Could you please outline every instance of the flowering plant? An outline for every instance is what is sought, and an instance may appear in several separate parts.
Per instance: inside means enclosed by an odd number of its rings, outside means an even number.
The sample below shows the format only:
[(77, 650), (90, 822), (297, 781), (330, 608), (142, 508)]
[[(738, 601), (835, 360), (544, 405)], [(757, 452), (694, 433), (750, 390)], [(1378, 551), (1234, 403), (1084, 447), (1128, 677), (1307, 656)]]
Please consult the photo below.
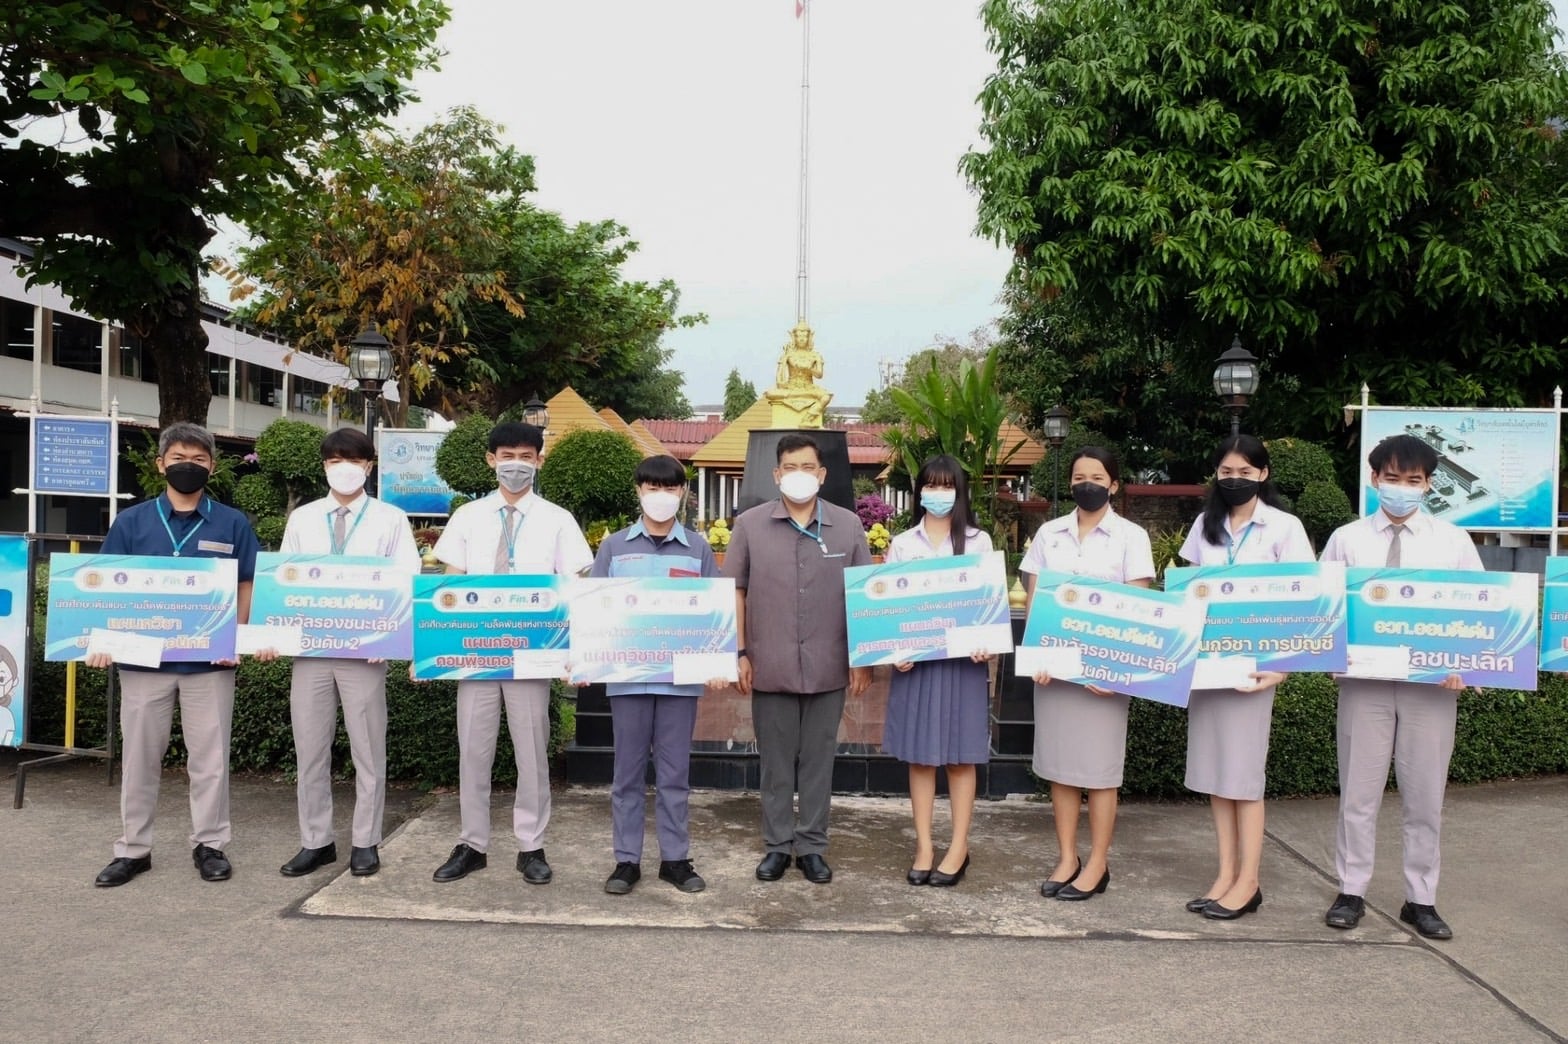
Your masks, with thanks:
[(876, 522), (871, 525), (866, 534), (868, 544), (872, 552), (876, 554), (884, 554), (890, 545), (891, 534), (881, 522)]
[(717, 552), (723, 551), (727, 548), (731, 536), (727, 521), (721, 518), (713, 521), (706, 531), (706, 537), (712, 549)]
[(855, 510), (862, 523), (863, 528), (869, 531), (873, 525), (881, 524), (885, 525), (894, 513), (893, 508), (875, 493), (863, 495), (855, 500)]

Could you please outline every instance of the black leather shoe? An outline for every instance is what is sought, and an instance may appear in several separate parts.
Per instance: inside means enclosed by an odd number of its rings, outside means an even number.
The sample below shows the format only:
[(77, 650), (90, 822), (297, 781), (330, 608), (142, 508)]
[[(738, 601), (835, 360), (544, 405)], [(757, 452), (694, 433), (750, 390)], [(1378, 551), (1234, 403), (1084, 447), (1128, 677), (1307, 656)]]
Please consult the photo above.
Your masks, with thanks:
[(204, 881), (213, 882), (226, 881), (232, 876), (232, 866), (221, 850), (212, 848), (204, 844), (199, 844), (192, 850), (193, 862)]
[(283, 876), (292, 877), (304, 876), (325, 865), (335, 862), (337, 858), (335, 843), (318, 848), (308, 848), (302, 847), (296, 855), (280, 867), (280, 872)]
[(781, 852), (769, 852), (759, 863), (756, 868), (755, 875), (758, 880), (770, 882), (780, 880), (791, 864), (791, 858), (789, 854)]
[(1451, 928), (1441, 917), (1432, 905), (1418, 904), (1408, 901), (1403, 904), (1399, 915), (1402, 922), (1413, 925), (1418, 933), (1425, 938), (1441, 940), (1451, 939), (1453, 935)]
[(364, 847), (352, 846), (351, 851), (350, 868), (352, 876), (360, 877), (374, 875), (380, 868), (379, 856), (377, 846), (373, 845)]
[(1058, 891), (1055, 898), (1064, 901), (1086, 901), (1099, 894), (1103, 894), (1107, 889), (1110, 877), (1108, 865), (1099, 882), (1093, 889), (1083, 890), (1077, 888), (1069, 882)]
[(909, 885), (914, 886), (921, 886), (926, 885), (930, 882), (933, 872), (932, 868), (918, 869), (911, 867), (906, 874), (906, 880)]
[(114, 859), (95, 878), (94, 885), (100, 887), (116, 887), (126, 884), (134, 877), (151, 869), (150, 855), (136, 858), (119, 857)]
[(816, 884), (825, 884), (831, 882), (834, 873), (821, 854), (812, 853), (796, 857), (796, 863), (805, 878), (810, 882)]
[(1073, 872), (1072, 877), (1065, 881), (1059, 881), (1050, 878), (1041, 884), (1040, 891), (1041, 896), (1047, 898), (1055, 898), (1059, 892), (1082, 872), (1082, 862), (1079, 858), (1076, 868)]
[(487, 854), (473, 849), (465, 843), (459, 843), (452, 851), (447, 861), (440, 866), (433, 874), (433, 880), (437, 882), (451, 882), (462, 878), (474, 871), (487, 867)]
[(1188, 900), (1185, 904), (1185, 909), (1190, 912), (1198, 914), (1202, 914), (1206, 908), (1218, 901), (1213, 897), (1204, 896)]
[(622, 895), (630, 893), (640, 879), (640, 864), (633, 862), (623, 861), (617, 863), (612, 873), (605, 882), (604, 891), (608, 894)]
[(1352, 929), (1357, 925), (1364, 915), (1365, 906), (1363, 897), (1340, 893), (1325, 915), (1325, 922), (1328, 926), (1340, 929)]
[(959, 869), (950, 875), (935, 868), (930, 874), (929, 885), (933, 887), (952, 887), (957, 885), (964, 877), (970, 862), (970, 858), (967, 853)]
[(1217, 900), (1213, 901), (1201, 912), (1205, 918), (1221, 920), (1236, 920), (1249, 913), (1253, 913), (1259, 909), (1263, 900), (1263, 895), (1260, 887), (1251, 898), (1240, 909), (1233, 909), (1225, 907)]
[(546, 860), (544, 848), (518, 853), (516, 868), (523, 876), (527, 883), (541, 885), (549, 883), (553, 877), (553, 871)]
[(658, 875), (659, 879), (671, 884), (684, 893), (695, 893), (703, 891), (707, 885), (702, 877), (695, 872), (691, 860), (661, 861)]

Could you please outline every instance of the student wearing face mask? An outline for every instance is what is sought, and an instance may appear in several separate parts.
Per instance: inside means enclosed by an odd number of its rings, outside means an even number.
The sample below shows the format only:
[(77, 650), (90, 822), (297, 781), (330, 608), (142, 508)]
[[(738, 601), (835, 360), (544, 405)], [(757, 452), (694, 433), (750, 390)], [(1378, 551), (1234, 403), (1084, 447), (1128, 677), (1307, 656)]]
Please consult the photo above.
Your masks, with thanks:
[[(368, 876), (378, 872), (386, 782), (386, 661), (319, 657), (296, 657), (292, 663), (290, 700), (291, 722), (297, 757), (297, 800), (301, 850), (279, 869), (284, 876), (302, 876), (338, 859), (332, 821), (332, 749), (339, 703), (350, 744), (356, 788), (349, 867), (353, 876)], [(347, 555), (381, 558), (413, 575), (420, 571), (421, 561), (408, 517), (403, 511), (366, 494), (366, 483), (375, 464), (375, 447), (369, 436), (355, 428), (341, 428), (325, 435), (320, 450), (330, 495), (295, 509), (288, 518), (280, 549), (283, 553)]]
[[(641, 859), (645, 830), (646, 777), (651, 755), (656, 781), (656, 828), (660, 859), (658, 878), (687, 893), (701, 892), (706, 886), (690, 858), (688, 802), (691, 746), (702, 685), (640, 684), (608, 684), (614, 743), (614, 764), (611, 797), (613, 845), (616, 864), (604, 887), (608, 894), (628, 894), (641, 878)], [(590, 575), (596, 577), (716, 577), (720, 575), (714, 554), (703, 535), (684, 527), (676, 518), (687, 496), (686, 468), (671, 455), (644, 458), (634, 473), (641, 509), (640, 518), (630, 526), (606, 537), (600, 544)]]
[[(1252, 684), (1236, 690), (1194, 690), (1189, 700), (1186, 787), (1209, 795), (1218, 845), (1219, 867), (1216, 878), (1202, 896), (1186, 902), (1186, 909), (1212, 919), (1232, 920), (1257, 910), (1263, 901), (1259, 878), (1264, 836), (1265, 773), (1275, 689), (1286, 675), (1267, 671), (1252, 674)], [(1313, 548), (1300, 521), (1283, 510), (1284, 501), (1270, 482), (1268, 449), (1256, 438), (1241, 433), (1222, 441), (1212, 460), (1215, 471), (1202, 515), (1195, 522), (1178, 554), (1192, 565), (1224, 565), (1314, 561)]]
[[(891, 680), (882, 750), (908, 764), (910, 796), (917, 846), (906, 879), (910, 885), (955, 886), (963, 877), (969, 864), (969, 836), (976, 794), (976, 766), (988, 762), (990, 745), (988, 653), (978, 652), (967, 658), (897, 663)], [(938, 455), (926, 461), (915, 478), (911, 527), (893, 538), (886, 557), (889, 563), (963, 554), (982, 554), (993, 550), (990, 537), (974, 525), (967, 480), (961, 463), (950, 455)], [(952, 838), (940, 863), (936, 862), (932, 833), (938, 766), (946, 766), (952, 821)]]
[[(1112, 842), (1117, 809), (1117, 792), (1122, 782), (1130, 697), (1095, 686), (1055, 681), (1044, 671), (1036, 674), (1033, 772), (1051, 782), (1051, 803), (1059, 850), (1058, 864), (1040, 889), (1042, 897), (1082, 902), (1106, 891), (1109, 882), (1108, 853)], [(1148, 588), (1156, 572), (1147, 531), (1116, 514), (1109, 502), (1120, 487), (1118, 461), (1108, 450), (1098, 447), (1079, 448), (1068, 467), (1075, 510), (1040, 527), (1019, 567), (1031, 599), (1039, 571), (1045, 570), (1086, 576)], [(1079, 859), (1076, 843), (1082, 792), (1086, 790), (1091, 841), (1088, 860)]]
[[(1406, 899), (1399, 916), (1425, 938), (1449, 939), (1453, 931), (1434, 908), (1440, 865), (1441, 812), (1455, 735), (1458, 695), (1465, 685), (1456, 673), (1437, 685), (1340, 677), (1338, 683), (1337, 732), (1340, 795), (1335, 862), (1341, 891), (1324, 917), (1328, 927), (1353, 929), (1364, 914), (1364, 897), (1372, 875), (1378, 814), (1393, 761), (1403, 816), (1403, 863)], [(1398, 434), (1381, 440), (1367, 458), (1379, 503), (1376, 513), (1336, 529), (1326, 544), (1320, 560), (1354, 567), (1483, 570), (1478, 551), (1467, 532), (1421, 511), (1421, 506), (1439, 462), (1436, 450), (1420, 438)]]
[[(516, 868), (529, 884), (547, 884), (554, 876), (545, 856), (543, 841), (551, 810), (547, 754), (550, 681), (533, 679), (510, 681), (459, 681), (456, 708), (460, 759), (461, 836), (448, 859), (433, 874), (435, 882), (452, 882), (486, 866), (490, 835), (491, 776), (503, 705), (513, 744), (518, 776), (512, 823), (519, 846)], [(544, 430), (525, 423), (505, 422), (491, 430), (486, 459), (497, 475), (498, 491), (456, 509), (433, 550), (449, 573), (579, 575), (590, 567), (594, 556), (572, 514), (534, 493), (534, 481), (544, 449)]]
[[(114, 858), (95, 880), (97, 887), (119, 887), (150, 868), (154, 821), (164, 753), (168, 747), (175, 704), (179, 705), (190, 793), (192, 859), (204, 882), (229, 880), (233, 869), (223, 850), (230, 840), (229, 759), (235, 683), (234, 662), (174, 662), (153, 669), (120, 665), (122, 752), (122, 835), (114, 845)], [(163, 494), (118, 513), (99, 551), (103, 554), (236, 559), (237, 565), (237, 622), (248, 623), (258, 542), (246, 515), (216, 501), (205, 491), (218, 455), (212, 434), (192, 423), (175, 423), (160, 433), (156, 466), (168, 483)], [(108, 667), (112, 661), (105, 653), (88, 656), (87, 666)]]

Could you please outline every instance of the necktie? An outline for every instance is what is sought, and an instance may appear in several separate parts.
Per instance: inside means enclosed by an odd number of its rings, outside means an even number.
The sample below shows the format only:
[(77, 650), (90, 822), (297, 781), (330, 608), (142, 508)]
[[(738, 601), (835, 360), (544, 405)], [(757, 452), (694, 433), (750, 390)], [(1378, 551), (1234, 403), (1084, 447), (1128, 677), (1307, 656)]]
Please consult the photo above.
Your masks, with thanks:
[(1401, 565), (1401, 541), (1402, 533), (1406, 527), (1400, 523), (1391, 526), (1391, 537), (1386, 562), (1387, 567), (1397, 567)]
[(333, 553), (342, 554), (346, 551), (347, 529), (346, 519), (349, 513), (349, 507), (341, 506), (334, 512), (335, 516), (333, 527)]
[(507, 505), (504, 509), (504, 522), (502, 532), (496, 550), (494, 571), (499, 574), (511, 573), (512, 564), (512, 548), (514, 543), (518, 512), (515, 506)]

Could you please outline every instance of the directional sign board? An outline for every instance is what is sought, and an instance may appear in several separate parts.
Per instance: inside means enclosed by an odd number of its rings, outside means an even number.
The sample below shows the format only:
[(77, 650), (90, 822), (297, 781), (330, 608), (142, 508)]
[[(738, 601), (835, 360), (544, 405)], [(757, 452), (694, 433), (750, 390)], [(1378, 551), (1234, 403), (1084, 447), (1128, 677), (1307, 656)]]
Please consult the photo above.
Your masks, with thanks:
[(56, 416), (35, 416), (33, 420), (34, 492), (86, 496), (108, 496), (111, 492), (111, 470), (115, 451), (114, 422), (107, 418)]

